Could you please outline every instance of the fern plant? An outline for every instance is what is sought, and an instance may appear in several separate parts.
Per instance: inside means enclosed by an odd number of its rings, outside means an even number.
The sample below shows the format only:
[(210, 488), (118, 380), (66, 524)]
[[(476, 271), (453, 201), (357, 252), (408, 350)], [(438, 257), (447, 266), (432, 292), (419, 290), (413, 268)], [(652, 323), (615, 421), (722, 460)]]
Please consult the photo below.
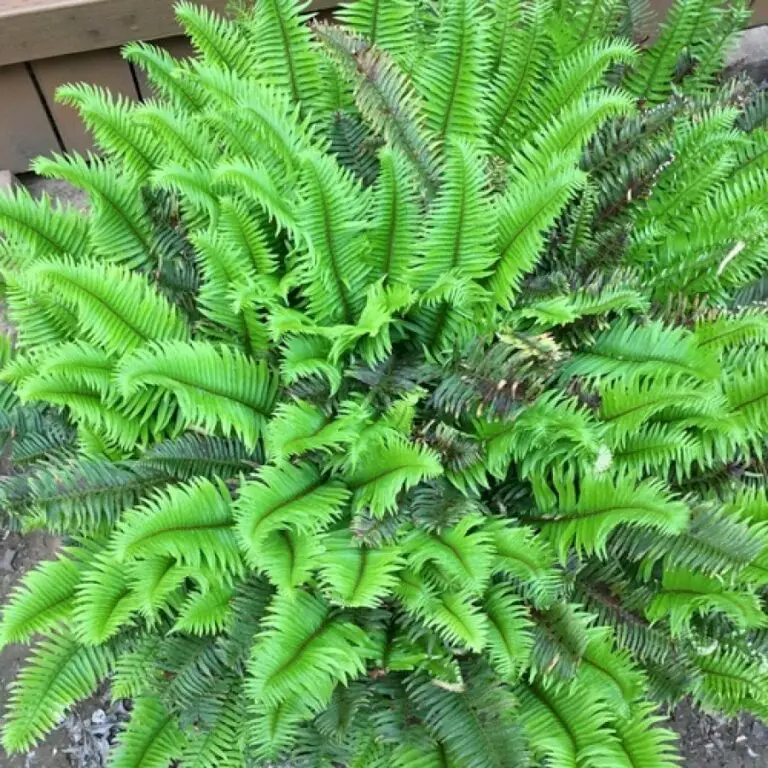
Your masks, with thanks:
[(26, 575), (2, 613), (1, 643), (35, 643), (11, 695), (2, 738), (6, 751), (27, 751), (102, 680), (136, 705), (111, 759), (113, 768), (243, 768), (285, 760), (296, 766), (660, 768), (677, 764), (671, 733), (659, 725), (658, 706), (689, 694), (705, 709), (768, 715), (766, 434), (768, 429), (768, 320), (762, 300), (768, 251), (768, 158), (763, 94), (743, 80), (723, 81), (719, 74), (726, 46), (746, 19), (745, 9), (704, 0), (678, 0), (655, 44), (641, 51), (638, 4), (597, 0), (359, 0), (339, 10), (333, 23), (312, 21), (296, 0), (260, 0), (231, 21), (181, 2), (176, 11), (198, 55), (178, 62), (151, 44), (131, 44), (124, 55), (147, 73), (156, 97), (133, 105), (89, 85), (64, 86), (58, 96), (78, 109), (100, 148), (99, 155), (40, 158), (34, 170), (82, 187), (91, 200), (86, 214), (16, 191), (0, 200), (6, 307), (17, 332), (2, 369), (0, 432), (16, 471), (0, 487), (6, 524), (62, 534), (61, 554)]

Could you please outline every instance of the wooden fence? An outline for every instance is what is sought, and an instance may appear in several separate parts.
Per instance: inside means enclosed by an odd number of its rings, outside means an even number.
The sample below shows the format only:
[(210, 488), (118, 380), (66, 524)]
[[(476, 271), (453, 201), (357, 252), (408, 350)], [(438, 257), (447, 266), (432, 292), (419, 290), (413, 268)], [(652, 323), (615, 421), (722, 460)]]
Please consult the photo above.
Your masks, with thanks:
[[(173, 0), (0, 0), (0, 168), (18, 172), (26, 170), (31, 159), (40, 154), (67, 150), (86, 151), (92, 144), (74, 110), (54, 101), (55, 90), (63, 83), (82, 81), (98, 84), (133, 99), (147, 97), (148, 88), (140, 73), (120, 57), (119, 46), (133, 40), (156, 40), (174, 55), (183, 56), (191, 52), (173, 17)], [(768, 23), (768, 0), (755, 0), (754, 24)], [(224, 11), (229, 0), (195, 0), (215, 10)], [(312, 9), (330, 8), (338, 4), (338, 0), (314, 0)], [(651, 0), (651, 5), (662, 14), (671, 0)]]

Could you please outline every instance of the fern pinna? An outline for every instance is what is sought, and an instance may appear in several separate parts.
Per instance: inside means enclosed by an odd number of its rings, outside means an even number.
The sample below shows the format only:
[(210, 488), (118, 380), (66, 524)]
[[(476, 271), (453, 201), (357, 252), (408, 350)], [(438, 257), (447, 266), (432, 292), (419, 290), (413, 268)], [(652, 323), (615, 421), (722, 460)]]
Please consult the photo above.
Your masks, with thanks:
[(230, 21), (182, 2), (176, 12), (198, 54), (179, 62), (153, 45), (130, 44), (124, 56), (146, 72), (157, 98), (136, 105), (84, 84), (61, 88), (59, 98), (78, 109), (100, 148), (99, 156), (56, 156), (36, 161), (35, 171), (79, 185), (91, 198), (87, 214), (17, 192), (0, 200), (5, 299), (16, 333), (2, 373), (1, 435), (16, 471), (1, 483), (6, 524), (62, 534), (62, 553), (27, 575), (6, 606), (0, 628), (2, 643), (36, 642), (11, 696), (2, 742), (8, 751), (28, 750), (103, 679), (136, 706), (111, 760), (114, 768), (233, 768), (287, 761), (294, 766), (661, 768), (677, 764), (671, 733), (658, 725), (658, 706), (687, 695), (709, 710), (768, 714), (764, 593), (768, 580), (768, 502), (764, 453), (768, 413), (768, 321), (763, 302), (768, 254), (766, 101), (752, 85), (720, 77), (724, 51), (747, 17), (743, 7), (679, 0), (653, 46), (639, 50), (638, 4), (597, 0), (361, 0), (338, 11), (334, 22), (310, 20), (295, 0), (260, 0)]

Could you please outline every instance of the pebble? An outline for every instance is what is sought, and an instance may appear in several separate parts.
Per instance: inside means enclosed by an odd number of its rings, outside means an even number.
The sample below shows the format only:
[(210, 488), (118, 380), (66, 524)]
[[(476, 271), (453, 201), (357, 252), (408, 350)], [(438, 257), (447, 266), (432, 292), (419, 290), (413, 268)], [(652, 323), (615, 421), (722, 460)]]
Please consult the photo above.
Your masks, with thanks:
[(7, 548), (3, 553), (2, 559), (0, 561), (0, 570), (8, 572), (13, 572), (14, 570), (13, 563), (18, 551), (17, 549)]

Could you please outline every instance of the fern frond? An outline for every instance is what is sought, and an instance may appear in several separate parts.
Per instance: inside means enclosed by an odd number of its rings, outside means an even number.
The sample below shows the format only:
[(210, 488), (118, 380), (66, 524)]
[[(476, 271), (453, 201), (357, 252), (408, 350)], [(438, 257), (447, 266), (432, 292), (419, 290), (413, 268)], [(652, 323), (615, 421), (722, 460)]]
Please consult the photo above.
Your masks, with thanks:
[(335, 13), (335, 18), (346, 26), (365, 37), (369, 41), (398, 58), (407, 56), (414, 39), (413, 23), (416, 9), (411, 0), (395, 0), (395, 2), (385, 2), (381, 0), (358, 0), (360, 1), (343, 4)]
[(577, 356), (566, 368), (569, 375), (594, 376), (613, 378), (631, 375), (669, 375), (675, 373), (705, 380), (717, 378), (719, 366), (713, 355), (699, 349), (695, 336), (683, 328), (666, 326), (657, 320), (643, 325), (626, 322), (615, 322), (612, 327), (598, 336), (588, 351)]
[(303, 204), (298, 213), (298, 222), (307, 241), (309, 252), (302, 265), (304, 290), (308, 296), (310, 314), (320, 322), (339, 321), (351, 325), (361, 309), (360, 300), (364, 289), (368, 283), (367, 242), (361, 235), (360, 222), (363, 217), (365, 198), (361, 196), (352, 179), (330, 158), (317, 154), (310, 154), (305, 157), (302, 192)]
[(246, 683), (247, 694), (269, 708), (277, 707), (292, 697), (300, 696), (312, 706), (321, 706), (326, 703), (335, 685), (363, 672), (365, 658), (370, 652), (367, 638), (362, 630), (334, 613), (321, 601), (305, 593), (299, 593), (294, 597), (276, 597), (264, 624), (265, 630), (253, 647), (249, 663), (249, 677)]
[(548, 758), (563, 768), (574, 768), (587, 759), (595, 765), (619, 765), (607, 762), (615, 748), (616, 738), (609, 726), (612, 719), (605, 704), (591, 694), (589, 690), (579, 686), (567, 688), (539, 683), (521, 685), (518, 695), (520, 699), (520, 717), (524, 732), (535, 755)]
[(533, 643), (533, 636), (531, 632), (531, 625), (526, 608), (518, 596), (507, 585), (499, 584), (490, 588), (482, 604), (488, 618), (488, 646), (486, 650), (492, 665), (501, 678), (508, 681), (515, 679), (527, 665)]
[[(506, 44), (503, 49), (496, 48), (496, 71), (492, 80), (488, 100), (487, 136), (507, 159), (511, 157), (526, 119), (526, 109), (530, 98), (540, 88), (552, 55), (553, 44), (549, 25), (551, 10), (547, 4), (538, 0), (521, 10), (521, 26), (510, 29), (505, 39)], [(493, 26), (490, 34), (492, 42), (496, 33)], [(496, 17), (496, 24), (503, 22), (502, 18)], [(498, 3), (504, 7), (512, 3)]]
[(263, 362), (254, 362), (232, 348), (199, 342), (168, 342), (146, 347), (125, 358), (117, 374), (119, 385), (125, 397), (131, 398), (146, 388), (156, 387), (165, 392), (170, 392), (178, 402), (181, 412), (190, 425), (198, 425), (212, 431), (219, 427), (227, 434), (234, 433), (250, 448), (254, 447), (272, 409), (276, 392), (276, 382)]
[(181, 563), (196, 568), (206, 564), (214, 568), (220, 568), (222, 573), (238, 573), (242, 568), (236, 541), (229, 496), (224, 487), (202, 479), (185, 486), (171, 487), (123, 516), (113, 542), (118, 561), (160, 555), (173, 557)]
[(400, 550), (396, 546), (388, 547), (370, 548), (356, 544), (351, 538), (349, 533), (344, 531), (336, 533), (329, 533), (323, 537), (323, 553), (318, 557), (319, 576), (327, 598), (333, 603), (347, 607), (376, 607), (392, 590), (397, 583), (397, 573), (402, 567), (404, 562)]
[(172, 631), (185, 632), (194, 635), (216, 635), (225, 632), (232, 620), (230, 603), (235, 591), (230, 587), (214, 587), (208, 590), (190, 594), (179, 610), (178, 618)]
[(144, 495), (167, 482), (167, 476), (151, 467), (130, 463), (122, 465), (96, 460), (65, 464), (55, 469), (42, 469), (34, 473), (29, 480), (34, 499), (35, 510), (43, 517), (47, 529), (53, 531), (99, 531), (112, 526), (122, 511), (136, 504)]
[(160, 700), (151, 696), (142, 696), (134, 705), (128, 726), (118, 734), (118, 745), (110, 764), (110, 768), (162, 768), (181, 755), (186, 739), (180, 729), (176, 717), (168, 712)]
[(284, 228), (298, 236), (301, 231), (298, 227), (294, 207), (291, 200), (286, 200), (276, 178), (263, 164), (253, 160), (238, 159), (237, 161), (220, 163), (214, 170), (214, 180), (232, 187), (243, 194), (247, 200), (263, 209), (271, 220), (276, 222), (279, 228)]
[(29, 749), (40, 741), (44, 735), (55, 728), (70, 706), (91, 694), (108, 673), (113, 663), (113, 652), (109, 646), (91, 647), (82, 646), (66, 634), (55, 634), (36, 647), (18, 679), (11, 693), (2, 735), (2, 743), (5, 750), (11, 754)]
[(633, 704), (630, 716), (626, 718), (618, 718), (613, 724), (622, 748), (629, 759), (628, 765), (641, 767), (676, 768), (680, 765), (675, 746), (677, 736), (671, 730), (660, 725), (665, 720), (656, 713), (654, 705), (648, 701)]
[(504, 522), (498, 521), (487, 525), (493, 539), (493, 546), (496, 552), (496, 561), (493, 571), (505, 574), (513, 578), (524, 594), (538, 607), (547, 607), (557, 596), (563, 587), (561, 574), (554, 567), (556, 559), (555, 552), (547, 540), (529, 527), (513, 527)]
[(659, 36), (633, 72), (627, 77), (626, 84), (641, 101), (655, 104), (664, 100), (671, 91), (674, 80), (673, 76), (681, 53), (690, 40), (703, 12), (711, 5), (707, 0), (676, 0), (663, 23)]
[(422, 105), (411, 83), (394, 61), (374, 46), (370, 48), (360, 39), (332, 26), (318, 25), (316, 29), (319, 37), (331, 51), (341, 58), (342, 64), (354, 75), (356, 84), (355, 97), (358, 108), (373, 129), (402, 152), (412, 165), (422, 182), (432, 194), (437, 186), (436, 153), (434, 142), (428, 135), (424, 127), (425, 118)]
[(189, 166), (211, 167), (216, 164), (217, 157), (211, 133), (202, 121), (193, 119), (187, 114), (183, 119), (168, 109), (164, 103), (156, 101), (146, 101), (135, 108), (132, 118), (149, 132), (158, 148), (159, 161), (157, 165), (174, 162)]
[(687, 570), (666, 568), (663, 574), (661, 588), (646, 609), (647, 616), (654, 621), (665, 617), (669, 618), (671, 632), (673, 636), (681, 635), (687, 630), (691, 619), (695, 615), (715, 611), (722, 611), (739, 627), (761, 627), (768, 624), (768, 618), (764, 615), (759, 598), (749, 591), (731, 589), (718, 578)]
[(765, 701), (768, 696), (768, 678), (763, 667), (760, 663), (735, 649), (722, 648), (709, 655), (699, 656), (696, 660), (696, 664), (703, 676), (693, 690), (693, 698), (699, 705), (708, 709), (716, 709), (733, 715), (752, 701)]
[(219, 16), (205, 7), (196, 6), (183, 0), (175, 6), (175, 16), (203, 62), (208, 66), (231, 70), (245, 77), (250, 76), (258, 61), (250, 45), (250, 41), (242, 28), (234, 22)]
[(32, 279), (52, 288), (77, 312), (82, 331), (87, 338), (110, 353), (133, 348), (147, 341), (165, 339), (184, 339), (188, 334), (188, 328), (177, 309), (153, 289), (143, 276), (129, 272), (123, 267), (93, 261), (76, 263), (68, 258), (57, 261), (39, 261), (32, 270)]
[(256, 480), (242, 484), (235, 507), (239, 539), (249, 557), (258, 564), (262, 541), (272, 533), (287, 529), (306, 534), (314, 533), (324, 528), (342, 513), (350, 492), (338, 481), (325, 479), (310, 463), (277, 467), (266, 465), (260, 469)]
[(478, 652), (484, 648), (487, 642), (488, 618), (474, 597), (461, 591), (440, 591), (423, 578), (411, 571), (402, 572), (396, 591), (406, 610), (420, 620), (425, 626), (435, 630), (447, 643)]
[(310, 106), (321, 90), (319, 56), (307, 26), (302, 24), (300, 14), (308, 4), (302, 0), (265, 0), (258, 4), (248, 22), (252, 56), (266, 80), (273, 82), (289, 92), (296, 103)]
[(506, 310), (511, 307), (524, 275), (532, 269), (540, 257), (544, 242), (543, 232), (549, 228), (578, 187), (583, 183), (584, 176), (573, 167), (565, 164), (549, 168), (545, 174), (514, 174), (509, 182), (507, 192), (498, 203), (498, 234), (496, 246), (499, 257), (489, 281), (489, 287), (498, 303)]
[(417, 77), (417, 85), (424, 97), (427, 126), (440, 142), (460, 138), (477, 139), (483, 132), (481, 103), (482, 83), (488, 62), (487, 19), (482, 7), (476, 0), (449, 0), (445, 4), (433, 51)]
[(476, 768), (490, 764), (505, 768), (519, 768), (527, 758), (526, 751), (514, 715), (517, 703), (513, 694), (481, 667), (471, 670), (471, 683), (458, 691), (447, 690), (418, 675), (408, 687), (408, 694), (428, 729), (439, 742), (438, 764), (453, 764)]
[(243, 444), (236, 440), (191, 433), (187, 433), (179, 437), (154, 444), (141, 455), (140, 465), (151, 467), (169, 476), (182, 480), (188, 480), (196, 476), (219, 477), (226, 480), (258, 464), (258, 456), (248, 451)]
[(72, 605), (76, 587), (80, 579), (80, 570), (77, 563), (70, 557), (65, 554), (54, 560), (45, 562), (26, 574), (14, 589), (9, 601), (4, 608), (0, 625), (0, 647), (12, 643), (27, 643), (33, 635), (43, 632), (49, 632), (69, 616)]
[(92, 134), (97, 144), (106, 155), (124, 167), (127, 172), (139, 179), (145, 179), (153, 168), (158, 164), (160, 156), (157, 147), (144, 127), (135, 120), (135, 106), (122, 96), (112, 97), (108, 91), (98, 87), (85, 84), (59, 86), (56, 92), (57, 101), (77, 109), (83, 121)]
[(99, 646), (115, 635), (124, 627), (132, 625), (131, 616), (139, 607), (137, 596), (130, 591), (126, 570), (123, 564), (105, 554), (92, 560), (83, 570), (80, 582), (77, 589), (73, 607), (72, 620), (75, 637), (84, 645)]
[(408, 282), (408, 272), (415, 255), (420, 210), (416, 194), (417, 189), (412, 171), (404, 155), (397, 150), (385, 149), (379, 155), (381, 169), (375, 193), (376, 199), (376, 216), (374, 229), (371, 235), (371, 247), (370, 258), (374, 277), (385, 277), (388, 283)]
[[(32, 257), (52, 255), (68, 255), (79, 256), (89, 252), (89, 224), (75, 209), (54, 203), (47, 195), (43, 195), (39, 200), (35, 200), (24, 187), (18, 186), (0, 196), (0, 223), (6, 235), (25, 247)], [(22, 249), (14, 250), (14, 255), (26, 262)]]
[(77, 155), (55, 156), (51, 158), (38, 158), (34, 164), (35, 173), (51, 178), (61, 178), (87, 191), (93, 207), (93, 216), (90, 228), (90, 243), (97, 254), (107, 259), (133, 268), (154, 265), (154, 247), (150, 222), (143, 208), (141, 199), (137, 193), (137, 186), (135, 178), (128, 183), (105, 161), (90, 155), (86, 158)]
[(416, 530), (406, 536), (402, 544), (408, 556), (409, 567), (419, 574), (427, 565), (436, 568), (445, 582), (472, 593), (480, 593), (488, 586), (495, 555), (491, 537), (482, 525), (482, 518), (472, 515), (468, 515), (456, 525), (441, 531), (427, 532)]
[(375, 445), (363, 456), (357, 466), (342, 473), (344, 481), (354, 494), (352, 503), (357, 510), (367, 505), (375, 516), (382, 516), (394, 508), (398, 493), (403, 490), (407, 490), (423, 480), (439, 476), (442, 472), (440, 461), (434, 452), (424, 447), (395, 438)]
[(204, 108), (206, 99), (204, 94), (194, 83), (180, 75), (178, 71), (178, 63), (165, 48), (143, 42), (132, 42), (123, 47), (122, 56), (130, 62), (139, 66), (147, 75), (153, 87), (183, 111), (193, 114), (201, 112)]
[(689, 519), (689, 509), (684, 502), (674, 499), (660, 482), (648, 481), (639, 484), (632, 476), (624, 475), (580, 477), (578, 491), (571, 476), (555, 482), (558, 495), (558, 504), (552, 511), (528, 520), (541, 527), (545, 535), (552, 540), (563, 558), (571, 544), (580, 552), (604, 554), (609, 535), (618, 526), (624, 524), (657, 529), (662, 532), (675, 533), (684, 529)]

